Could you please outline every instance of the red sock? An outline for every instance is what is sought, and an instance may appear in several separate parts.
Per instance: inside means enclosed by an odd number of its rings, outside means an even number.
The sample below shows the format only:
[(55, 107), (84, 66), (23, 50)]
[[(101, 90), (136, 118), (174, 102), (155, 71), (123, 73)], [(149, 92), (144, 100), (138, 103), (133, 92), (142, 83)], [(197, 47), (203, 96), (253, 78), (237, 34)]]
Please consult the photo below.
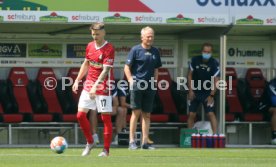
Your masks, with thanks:
[(86, 139), (88, 144), (92, 144), (94, 142), (92, 136), (92, 134), (90, 128), (90, 124), (87, 118), (87, 113), (83, 112), (78, 112), (77, 114), (77, 118), (80, 126)]
[(107, 114), (102, 114), (101, 117), (104, 124), (104, 149), (108, 152), (109, 152), (110, 144), (111, 146), (112, 136), (112, 126), (111, 115)]

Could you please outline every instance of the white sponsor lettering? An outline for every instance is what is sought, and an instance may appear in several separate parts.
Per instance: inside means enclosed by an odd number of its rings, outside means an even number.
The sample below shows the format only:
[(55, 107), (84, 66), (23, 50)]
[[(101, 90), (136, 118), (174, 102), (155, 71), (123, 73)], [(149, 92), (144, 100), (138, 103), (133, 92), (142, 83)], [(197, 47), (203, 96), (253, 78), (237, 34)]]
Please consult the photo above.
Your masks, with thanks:
[(49, 75), (53, 74), (53, 72), (42, 72), (42, 75)]
[(21, 74), (25, 74), (25, 72), (23, 71), (14, 71), (14, 74), (18, 74), (17, 75)]

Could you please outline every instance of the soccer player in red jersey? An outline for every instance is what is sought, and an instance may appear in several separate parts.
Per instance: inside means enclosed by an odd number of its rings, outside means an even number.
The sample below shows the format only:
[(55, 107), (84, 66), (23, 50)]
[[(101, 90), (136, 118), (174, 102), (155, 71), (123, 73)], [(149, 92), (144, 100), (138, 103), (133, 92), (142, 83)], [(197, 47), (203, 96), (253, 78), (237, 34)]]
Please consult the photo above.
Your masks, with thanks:
[(112, 112), (112, 100), (110, 86), (110, 72), (113, 66), (115, 52), (113, 46), (104, 39), (105, 34), (104, 25), (103, 23), (93, 23), (90, 28), (92, 36), (94, 40), (87, 45), (86, 52), (86, 56), (84, 61), (81, 66), (79, 73), (73, 85), (72, 89), (76, 93), (78, 88), (78, 84), (85, 75), (87, 74), (86, 80), (79, 100), (77, 118), (81, 128), (87, 141), (86, 147), (82, 153), (82, 156), (86, 156), (90, 154), (91, 149), (95, 146), (95, 144), (92, 137), (89, 120), (87, 118), (87, 113), (91, 110), (97, 110), (101, 115), (102, 120), (104, 124), (104, 149), (98, 156), (109, 156), (109, 150), (112, 138), (112, 126), (111, 117), (110, 113)]

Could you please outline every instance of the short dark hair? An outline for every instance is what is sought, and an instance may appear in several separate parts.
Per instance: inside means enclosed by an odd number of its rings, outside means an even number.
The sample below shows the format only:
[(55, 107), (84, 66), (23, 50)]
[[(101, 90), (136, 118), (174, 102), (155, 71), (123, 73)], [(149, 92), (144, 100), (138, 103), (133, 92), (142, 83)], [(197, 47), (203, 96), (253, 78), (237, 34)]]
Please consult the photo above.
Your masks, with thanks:
[(90, 30), (103, 30), (104, 28), (104, 23), (98, 22), (96, 23), (92, 23), (91, 27), (90, 25)]
[(202, 51), (204, 50), (204, 47), (211, 47), (211, 48), (213, 52), (213, 45), (210, 43), (206, 43), (202, 44), (201, 52)]

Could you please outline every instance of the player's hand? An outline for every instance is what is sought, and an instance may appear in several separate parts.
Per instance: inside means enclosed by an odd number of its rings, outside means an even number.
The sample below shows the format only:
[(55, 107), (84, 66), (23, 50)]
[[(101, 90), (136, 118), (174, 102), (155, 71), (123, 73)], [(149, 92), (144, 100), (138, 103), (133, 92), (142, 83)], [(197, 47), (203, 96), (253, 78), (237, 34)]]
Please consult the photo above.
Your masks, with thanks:
[(195, 97), (195, 95), (193, 91), (191, 90), (190, 89), (188, 96), (188, 100), (192, 101)]
[(78, 83), (80, 82), (76, 81), (75, 81), (72, 87), (72, 91), (76, 94), (77, 94), (78, 88)]
[(207, 102), (207, 106), (213, 107), (214, 103), (214, 98), (212, 96), (208, 96), (206, 100)]
[(129, 84), (129, 85), (133, 85), (134, 81), (132, 77), (131, 79), (128, 80)]
[(89, 94), (89, 95), (91, 99), (95, 99), (96, 95), (96, 87), (93, 86), (90, 91)]
[(128, 80), (129, 84), (129, 89), (132, 90), (133, 90), (133, 88), (134, 80), (132, 78)]

